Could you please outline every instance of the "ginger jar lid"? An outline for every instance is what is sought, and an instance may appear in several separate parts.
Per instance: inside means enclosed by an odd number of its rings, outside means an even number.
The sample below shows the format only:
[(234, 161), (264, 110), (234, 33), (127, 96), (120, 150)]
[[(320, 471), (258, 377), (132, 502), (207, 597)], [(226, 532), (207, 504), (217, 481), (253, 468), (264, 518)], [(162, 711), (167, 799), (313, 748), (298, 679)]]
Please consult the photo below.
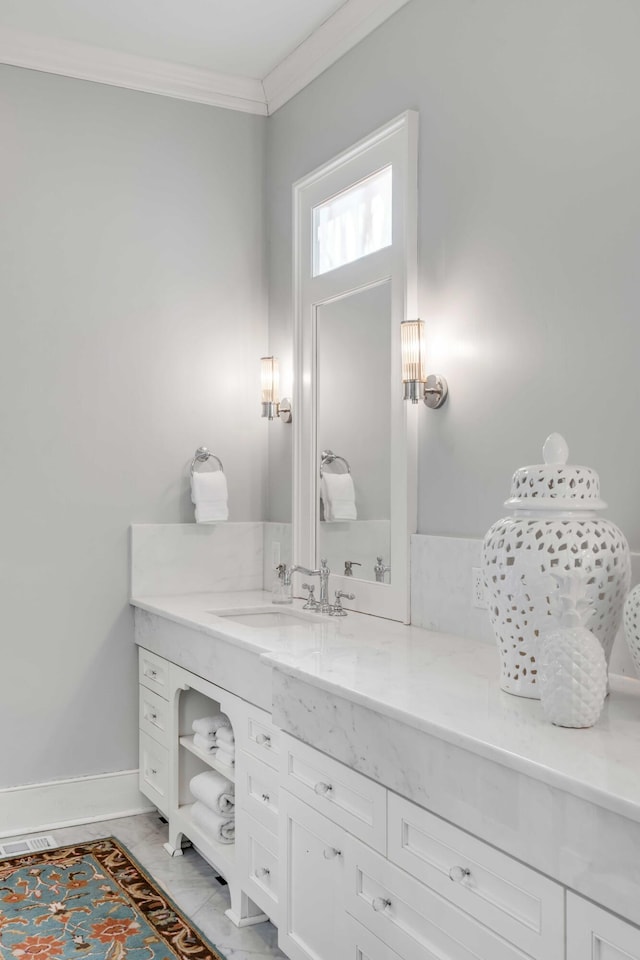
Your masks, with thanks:
[(600, 485), (599, 476), (592, 468), (567, 464), (569, 446), (560, 434), (554, 433), (547, 438), (543, 447), (544, 463), (521, 467), (512, 475), (511, 494), (504, 506), (529, 511), (597, 511), (606, 509), (607, 505), (600, 497)]

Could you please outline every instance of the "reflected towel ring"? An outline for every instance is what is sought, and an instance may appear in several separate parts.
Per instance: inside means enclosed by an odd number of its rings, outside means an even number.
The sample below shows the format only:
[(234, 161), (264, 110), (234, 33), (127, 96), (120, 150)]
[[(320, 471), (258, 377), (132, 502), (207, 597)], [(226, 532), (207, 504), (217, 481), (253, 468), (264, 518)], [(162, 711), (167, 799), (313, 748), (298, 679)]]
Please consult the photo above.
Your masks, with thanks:
[(321, 478), (323, 475), (323, 467), (336, 461), (342, 462), (346, 468), (346, 472), (350, 474), (351, 472), (349, 463), (344, 457), (334, 454), (329, 448), (321, 452), (320, 473)]
[(219, 471), (224, 472), (223, 464), (220, 458), (210, 452), (206, 447), (202, 446), (197, 449), (191, 462), (190, 471), (190, 475), (193, 476), (196, 464), (199, 462), (203, 463), (211, 459), (215, 460), (219, 466)]

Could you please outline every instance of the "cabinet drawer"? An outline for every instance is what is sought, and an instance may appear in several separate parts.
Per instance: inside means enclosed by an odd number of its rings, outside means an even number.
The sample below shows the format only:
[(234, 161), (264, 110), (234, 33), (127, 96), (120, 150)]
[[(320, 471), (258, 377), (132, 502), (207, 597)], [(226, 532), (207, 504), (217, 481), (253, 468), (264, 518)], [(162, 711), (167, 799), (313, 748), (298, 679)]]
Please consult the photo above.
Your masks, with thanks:
[(544, 960), (562, 960), (564, 953), (564, 892), (561, 886), (414, 804), (390, 792), (389, 799), (388, 858), (445, 898), (532, 956)]
[(272, 724), (270, 714), (247, 703), (241, 732), (236, 732), (236, 745), (265, 763), (277, 769), (279, 765), (281, 734), (280, 730)]
[(253, 756), (241, 750), (238, 755), (236, 767), (236, 792), (237, 800), (252, 817), (276, 835), (278, 831), (278, 772)]
[(169, 703), (153, 691), (140, 684), (139, 691), (139, 728), (163, 746), (169, 746), (168, 724), (169, 720)]
[(346, 926), (346, 960), (402, 960), (399, 955), (362, 925), (351, 917), (347, 917)]
[(640, 956), (640, 929), (571, 892), (567, 892), (567, 960), (638, 960)]
[(241, 884), (246, 893), (269, 917), (276, 926), (278, 922), (279, 878), (279, 868), (277, 838), (261, 824), (256, 821), (244, 811), (237, 811), (237, 824), (236, 841), (241, 864), (242, 878)]
[(347, 837), (345, 845), (346, 857), (346, 886), (345, 905), (348, 912), (406, 960), (521, 960), (526, 956), (516, 947), (494, 934), (490, 930), (381, 856), (351, 837)]
[(169, 776), (168, 751), (145, 733), (140, 730), (139, 737), (139, 790), (151, 800), (160, 811), (166, 814), (168, 809), (168, 792)]
[(384, 852), (386, 848), (386, 792), (385, 788), (290, 736), (282, 734), (283, 753), (282, 784), (291, 792), (346, 830), (376, 849)]
[(139, 682), (146, 687), (155, 692), (164, 699), (168, 700), (169, 696), (168, 689), (168, 663), (161, 658), (139, 647)]

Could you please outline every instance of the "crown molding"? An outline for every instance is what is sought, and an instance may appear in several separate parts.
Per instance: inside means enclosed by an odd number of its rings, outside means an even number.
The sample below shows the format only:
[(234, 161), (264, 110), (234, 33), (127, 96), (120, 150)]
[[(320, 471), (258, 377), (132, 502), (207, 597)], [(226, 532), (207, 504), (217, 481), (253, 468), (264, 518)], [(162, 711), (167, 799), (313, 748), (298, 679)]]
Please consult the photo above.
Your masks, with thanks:
[(344, 4), (263, 79), (269, 115), (273, 113), (409, 1), (407, 0), (348, 0)]
[(65, 41), (0, 27), (0, 63), (181, 99), (266, 116), (267, 110), (263, 86), (259, 80), (234, 76), (134, 55), (70, 41)]
[(262, 81), (130, 54), (81, 43), (51, 38), (0, 26), (0, 63), (121, 87), (264, 116), (272, 114), (405, 4), (409, 0), (347, 0), (344, 4), (265, 77)]

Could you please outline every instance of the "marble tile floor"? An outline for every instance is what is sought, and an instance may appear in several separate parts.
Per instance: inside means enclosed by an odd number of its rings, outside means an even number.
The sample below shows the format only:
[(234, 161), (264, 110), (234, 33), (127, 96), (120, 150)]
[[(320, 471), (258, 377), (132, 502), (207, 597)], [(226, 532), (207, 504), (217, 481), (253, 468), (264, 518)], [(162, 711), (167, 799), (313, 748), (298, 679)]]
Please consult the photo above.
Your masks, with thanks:
[(224, 913), (229, 906), (229, 897), (226, 885), (220, 884), (213, 869), (191, 848), (185, 849), (183, 857), (170, 858), (161, 846), (167, 840), (167, 827), (154, 812), (136, 816), (50, 830), (43, 830), (10, 840), (24, 839), (29, 836), (52, 835), (60, 845), (113, 836), (122, 842), (158, 884), (228, 960), (288, 960), (277, 946), (277, 930), (269, 921), (240, 929), (234, 926)]

